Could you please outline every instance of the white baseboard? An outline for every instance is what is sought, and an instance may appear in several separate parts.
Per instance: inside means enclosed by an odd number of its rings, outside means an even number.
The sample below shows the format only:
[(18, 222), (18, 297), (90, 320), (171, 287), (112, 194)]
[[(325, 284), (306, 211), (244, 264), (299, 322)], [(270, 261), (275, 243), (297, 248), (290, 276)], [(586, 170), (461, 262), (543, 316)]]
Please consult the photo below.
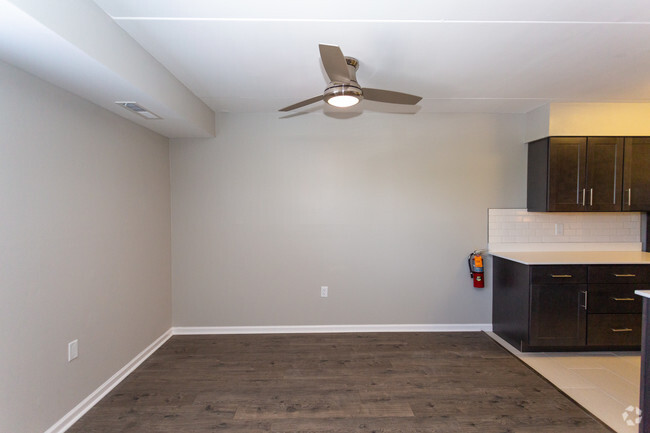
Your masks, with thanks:
[(69, 428), (97, 403), (162, 345), (173, 335), (172, 329), (169, 329), (122, 368), (87, 397), (74, 408), (48, 429), (45, 433), (63, 433)]
[(198, 335), (221, 334), (267, 334), (290, 333), (341, 333), (364, 332), (463, 332), (492, 331), (492, 324), (398, 324), (396, 325), (324, 325), (302, 326), (237, 326), (215, 327), (173, 327), (172, 331), (174, 335)]

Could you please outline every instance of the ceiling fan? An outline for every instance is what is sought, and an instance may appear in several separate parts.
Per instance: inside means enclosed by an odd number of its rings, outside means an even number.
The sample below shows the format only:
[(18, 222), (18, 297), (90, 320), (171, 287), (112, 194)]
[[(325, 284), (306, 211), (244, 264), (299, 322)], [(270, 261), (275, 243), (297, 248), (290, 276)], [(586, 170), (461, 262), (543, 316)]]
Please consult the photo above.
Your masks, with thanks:
[(358, 60), (352, 57), (345, 57), (338, 46), (319, 44), (320, 54), (324, 68), (330, 80), (331, 80), (323, 94), (283, 108), (279, 110), (284, 112), (293, 110), (322, 100), (335, 107), (343, 108), (352, 106), (364, 99), (373, 101), (397, 104), (416, 105), (423, 97), (392, 91), (369, 88), (362, 88), (356, 80), (356, 71), (359, 66)]

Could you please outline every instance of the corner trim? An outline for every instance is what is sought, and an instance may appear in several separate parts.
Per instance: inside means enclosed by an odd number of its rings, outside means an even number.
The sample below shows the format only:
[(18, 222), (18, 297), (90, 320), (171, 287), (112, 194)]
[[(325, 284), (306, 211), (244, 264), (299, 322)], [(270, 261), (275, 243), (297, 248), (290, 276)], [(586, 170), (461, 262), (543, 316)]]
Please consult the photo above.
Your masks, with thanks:
[(117, 372), (53, 425), (44, 433), (63, 433), (68, 429), (123, 380), (161, 346), (173, 335), (172, 329), (170, 328)]
[(364, 332), (474, 332), (481, 331), (492, 332), (492, 324), (395, 324), (393, 325), (321, 325), (299, 326), (236, 326), (214, 327), (173, 327), (172, 330), (173, 335), (199, 335), (222, 334), (267, 334), (290, 333), (341, 333)]

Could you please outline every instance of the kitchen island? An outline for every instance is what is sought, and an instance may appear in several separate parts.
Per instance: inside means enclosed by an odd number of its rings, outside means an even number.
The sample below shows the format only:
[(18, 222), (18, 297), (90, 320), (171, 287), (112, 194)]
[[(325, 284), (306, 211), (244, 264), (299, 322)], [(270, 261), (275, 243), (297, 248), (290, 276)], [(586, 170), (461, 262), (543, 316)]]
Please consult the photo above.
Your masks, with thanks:
[(648, 363), (650, 359), (650, 291), (646, 290), (641, 290), (634, 293), (643, 298), (642, 340), (641, 365), (641, 373), (640, 402), (639, 407), (642, 412), (641, 422), (639, 431), (643, 433), (650, 433), (650, 417), (642, 416), (645, 414), (650, 414), (650, 367)]

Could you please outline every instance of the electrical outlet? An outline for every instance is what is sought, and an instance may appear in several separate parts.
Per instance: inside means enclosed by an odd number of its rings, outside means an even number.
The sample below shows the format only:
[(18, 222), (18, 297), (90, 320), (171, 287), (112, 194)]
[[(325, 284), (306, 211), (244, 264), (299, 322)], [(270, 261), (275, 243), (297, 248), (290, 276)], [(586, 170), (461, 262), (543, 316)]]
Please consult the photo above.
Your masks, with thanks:
[(78, 339), (74, 339), (76, 340), (70, 342), (68, 345), (68, 362), (70, 362), (74, 359), (78, 357)]
[(563, 223), (556, 223), (555, 226), (555, 235), (563, 235), (564, 233), (564, 227)]
[(328, 297), (328, 287), (326, 286), (321, 286), (321, 297)]

